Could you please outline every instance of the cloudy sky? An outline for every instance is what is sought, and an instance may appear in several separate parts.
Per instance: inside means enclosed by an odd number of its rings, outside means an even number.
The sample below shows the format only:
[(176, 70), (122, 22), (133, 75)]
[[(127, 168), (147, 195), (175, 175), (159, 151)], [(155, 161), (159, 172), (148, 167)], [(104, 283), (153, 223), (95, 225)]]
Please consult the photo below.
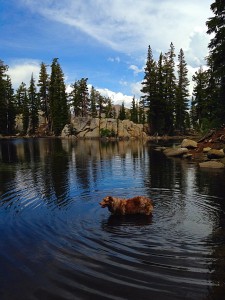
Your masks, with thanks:
[(116, 104), (125, 101), (125, 105), (129, 107), (132, 97), (139, 98), (141, 82), (144, 75), (143, 70), (146, 58), (148, 45), (151, 45), (155, 59), (158, 60), (160, 52), (167, 52), (172, 41), (178, 54), (181, 47), (184, 51), (186, 61), (188, 65), (190, 78), (199, 67), (205, 64), (204, 58), (208, 52), (207, 48), (210, 38), (206, 33), (205, 21), (213, 15), (210, 10), (211, 0), (63, 0), (0, 0), (0, 59), (9, 66), (9, 71), (15, 90), (22, 81), (29, 84), (32, 71), (37, 82), (41, 62), (50, 65), (53, 58), (58, 57), (65, 76), (67, 86), (83, 77), (88, 78), (88, 83), (98, 89), (102, 94), (110, 96)]

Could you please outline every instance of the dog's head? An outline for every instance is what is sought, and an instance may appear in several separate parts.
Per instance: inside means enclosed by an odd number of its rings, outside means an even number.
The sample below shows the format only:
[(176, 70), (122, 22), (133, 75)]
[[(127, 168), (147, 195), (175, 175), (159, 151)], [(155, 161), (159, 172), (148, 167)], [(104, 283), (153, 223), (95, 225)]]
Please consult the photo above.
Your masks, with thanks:
[(103, 208), (112, 206), (113, 201), (113, 197), (109, 196), (106, 197), (99, 203), (101, 206)]

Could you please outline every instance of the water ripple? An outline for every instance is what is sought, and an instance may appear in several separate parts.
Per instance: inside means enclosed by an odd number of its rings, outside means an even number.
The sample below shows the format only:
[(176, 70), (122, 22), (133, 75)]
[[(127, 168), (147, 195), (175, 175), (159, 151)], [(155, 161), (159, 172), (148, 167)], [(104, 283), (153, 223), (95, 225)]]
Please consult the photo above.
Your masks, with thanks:
[[(41, 175), (44, 166), (36, 167), (36, 173), (25, 169), (15, 170), (15, 179), (8, 182), (7, 188), (1, 196), (0, 205), (0, 227), (1, 231), (0, 256), (1, 273), (5, 275), (0, 284), (0, 300), (79, 299), (166, 299), (207, 299), (209, 295), (209, 286), (214, 294), (217, 284), (218, 268), (224, 245), (224, 231), (219, 219), (224, 216), (219, 199), (195, 189), (181, 189), (177, 183), (169, 187), (154, 187), (150, 185), (152, 178), (146, 175), (143, 181), (141, 168), (139, 168), (140, 160), (136, 160), (137, 182), (133, 173), (129, 177), (129, 172), (133, 171), (131, 162), (126, 164), (122, 173), (117, 167), (124, 160), (116, 156), (114, 168), (110, 166), (111, 161), (107, 162), (100, 171), (92, 170), (92, 175), (98, 179), (89, 184), (86, 177), (81, 180), (73, 168), (69, 169), (68, 174), (64, 171), (60, 172), (54, 185), (49, 174), (44, 181)], [(122, 197), (144, 194), (153, 198), (155, 208), (152, 216), (111, 216), (107, 210), (100, 207), (98, 203), (104, 197), (111, 194)], [(111, 178), (107, 178), (110, 167), (113, 171), (117, 185), (111, 185)], [(97, 178), (96, 171), (103, 173)], [(62, 173), (67, 179), (61, 180)], [(121, 179), (126, 175), (126, 181)]]

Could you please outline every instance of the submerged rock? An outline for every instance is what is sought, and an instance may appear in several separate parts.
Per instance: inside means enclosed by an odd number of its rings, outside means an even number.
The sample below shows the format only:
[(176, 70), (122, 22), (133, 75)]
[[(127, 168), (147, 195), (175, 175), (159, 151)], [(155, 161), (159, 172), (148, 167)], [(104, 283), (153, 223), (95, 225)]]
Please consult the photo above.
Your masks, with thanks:
[(158, 146), (153, 150), (158, 151), (163, 151), (167, 149), (166, 147), (162, 146)]
[(225, 167), (225, 166), (222, 162), (216, 161), (214, 161), (210, 160), (212, 161), (208, 161), (200, 163), (199, 164), (200, 168), (216, 168), (220, 169)]
[(169, 148), (163, 151), (163, 152), (166, 156), (173, 157), (179, 157), (183, 156), (183, 155), (188, 153), (188, 149), (186, 148)]

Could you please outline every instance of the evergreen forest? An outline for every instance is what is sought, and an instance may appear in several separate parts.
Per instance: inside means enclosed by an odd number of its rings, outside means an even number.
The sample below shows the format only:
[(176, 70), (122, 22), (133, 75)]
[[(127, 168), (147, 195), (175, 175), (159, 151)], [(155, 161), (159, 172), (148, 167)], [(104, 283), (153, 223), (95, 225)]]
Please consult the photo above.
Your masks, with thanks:
[(9, 67), (0, 59), (0, 135), (11, 135), (17, 133), (16, 122), (16, 116), (22, 117), (23, 134), (35, 134), (39, 126), (39, 111), (45, 116), (48, 134), (60, 135), (64, 126), (70, 122), (71, 116), (77, 117), (118, 118), (122, 120), (127, 118), (136, 123), (148, 123), (151, 134), (167, 135), (184, 134), (191, 129), (202, 132), (224, 125), (225, 118), (225, 0), (215, 0), (210, 7), (213, 13), (213, 17), (209, 18), (206, 23), (208, 29), (207, 33), (212, 37), (208, 46), (209, 52), (206, 58), (207, 68), (200, 67), (192, 78), (194, 85), (193, 94), (189, 95), (189, 87), (188, 70), (183, 49), (181, 48), (176, 58), (175, 48), (172, 42), (166, 54), (160, 53), (158, 60), (154, 59), (151, 45), (147, 50), (147, 57), (141, 91), (143, 95), (139, 100), (134, 98), (128, 111), (123, 102), (117, 115), (113, 101), (109, 98), (101, 95), (94, 87), (88, 88), (88, 78), (82, 78), (71, 84), (70, 93), (66, 92), (66, 86), (63, 71), (57, 58), (53, 59), (48, 73), (47, 64), (41, 62), (39, 76), (37, 83), (32, 73), (28, 87), (23, 81), (15, 92), (10, 77), (7, 73)]

